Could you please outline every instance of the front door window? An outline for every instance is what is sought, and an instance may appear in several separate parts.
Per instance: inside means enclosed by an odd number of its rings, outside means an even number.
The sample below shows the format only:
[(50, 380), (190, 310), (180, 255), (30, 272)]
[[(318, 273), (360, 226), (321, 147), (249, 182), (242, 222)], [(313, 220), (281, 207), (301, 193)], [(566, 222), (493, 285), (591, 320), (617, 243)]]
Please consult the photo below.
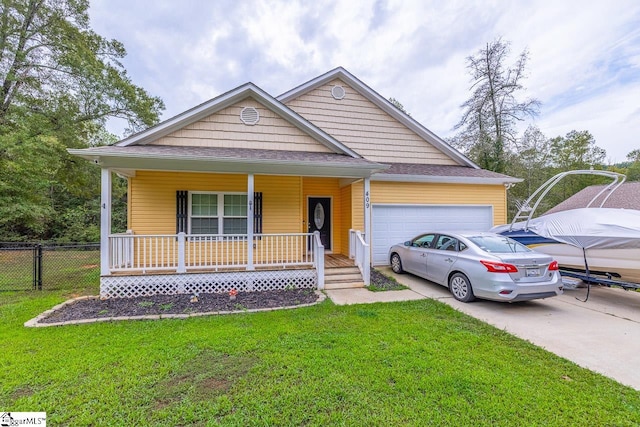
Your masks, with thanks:
[(315, 207), (314, 212), (314, 222), (316, 229), (321, 229), (324, 225), (325, 218), (325, 214), (324, 209), (321, 203), (318, 202)]

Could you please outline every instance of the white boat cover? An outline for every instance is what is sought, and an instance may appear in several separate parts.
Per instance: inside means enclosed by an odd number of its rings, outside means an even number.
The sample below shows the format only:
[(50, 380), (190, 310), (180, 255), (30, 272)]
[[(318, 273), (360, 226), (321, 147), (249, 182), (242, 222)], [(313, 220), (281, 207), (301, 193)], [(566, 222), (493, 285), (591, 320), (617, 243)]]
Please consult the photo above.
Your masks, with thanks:
[[(529, 221), (528, 229), (539, 235), (581, 248), (621, 249), (640, 248), (640, 210), (605, 208), (581, 208), (563, 211), (534, 218)], [(523, 230), (525, 222), (514, 223), (513, 230)], [(510, 226), (500, 226), (503, 231)]]

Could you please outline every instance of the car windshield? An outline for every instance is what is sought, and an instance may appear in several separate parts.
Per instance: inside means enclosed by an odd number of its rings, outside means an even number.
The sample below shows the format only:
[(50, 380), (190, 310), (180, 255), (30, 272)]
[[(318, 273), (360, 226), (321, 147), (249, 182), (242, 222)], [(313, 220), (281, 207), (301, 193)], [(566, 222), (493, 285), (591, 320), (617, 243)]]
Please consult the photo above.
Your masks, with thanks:
[(471, 241), (484, 251), (494, 253), (515, 253), (530, 252), (530, 249), (514, 240), (503, 236), (484, 236), (473, 236), (468, 238)]

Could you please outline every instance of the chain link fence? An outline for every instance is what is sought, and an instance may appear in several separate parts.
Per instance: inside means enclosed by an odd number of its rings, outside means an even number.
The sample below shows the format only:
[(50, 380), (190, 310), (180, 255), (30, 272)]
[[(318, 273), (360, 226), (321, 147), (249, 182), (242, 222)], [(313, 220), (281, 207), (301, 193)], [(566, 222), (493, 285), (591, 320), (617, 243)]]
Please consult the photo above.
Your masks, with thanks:
[(0, 243), (0, 291), (33, 290), (48, 290), (74, 288), (93, 285), (98, 286), (100, 273), (99, 267), (100, 259), (99, 244), (63, 244), (41, 243)]

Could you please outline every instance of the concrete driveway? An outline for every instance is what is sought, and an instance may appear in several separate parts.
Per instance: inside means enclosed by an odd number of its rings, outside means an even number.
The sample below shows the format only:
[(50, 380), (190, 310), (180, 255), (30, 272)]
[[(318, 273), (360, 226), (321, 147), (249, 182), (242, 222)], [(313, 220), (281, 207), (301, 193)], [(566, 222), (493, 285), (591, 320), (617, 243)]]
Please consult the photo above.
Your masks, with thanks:
[[(640, 390), (640, 370), (637, 365), (640, 360), (640, 293), (604, 287), (592, 287), (588, 302), (582, 302), (586, 295), (586, 288), (565, 291), (564, 295), (548, 299), (510, 304), (479, 300), (472, 303), (461, 303), (454, 299), (446, 288), (409, 274), (396, 275), (389, 269), (382, 269), (385, 274), (393, 276), (400, 282), (410, 287), (411, 291), (395, 291), (376, 293), (391, 295), (379, 299), (372, 295), (372, 301), (357, 302), (391, 301), (405, 299), (432, 298), (447, 304), (458, 310), (517, 336), (586, 368), (612, 378), (621, 383)], [(339, 305), (341, 296), (328, 294)], [(363, 289), (358, 291), (376, 294)], [(396, 292), (404, 293), (395, 296)]]

